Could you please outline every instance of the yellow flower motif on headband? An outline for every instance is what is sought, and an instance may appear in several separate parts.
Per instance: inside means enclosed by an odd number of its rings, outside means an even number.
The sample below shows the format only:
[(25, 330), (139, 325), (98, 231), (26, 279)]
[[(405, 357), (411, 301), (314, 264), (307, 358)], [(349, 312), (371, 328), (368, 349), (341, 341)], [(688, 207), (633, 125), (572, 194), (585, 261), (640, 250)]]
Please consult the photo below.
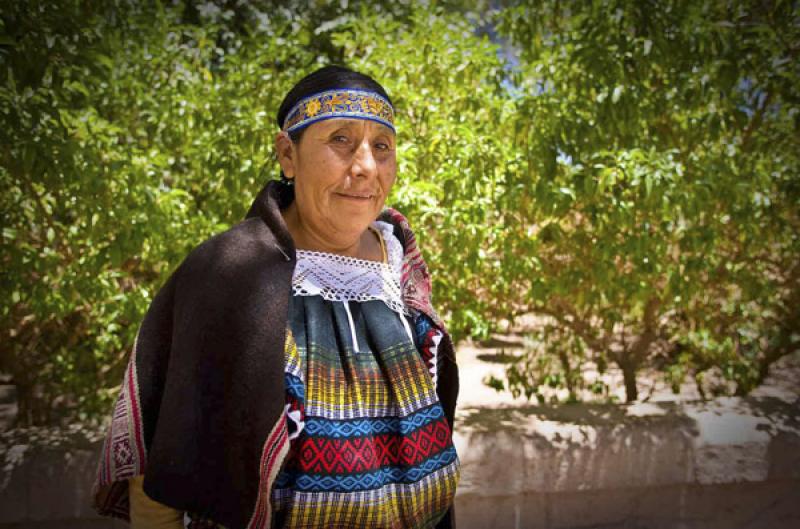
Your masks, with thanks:
[(383, 102), (374, 98), (367, 98), (367, 102), (370, 110), (375, 114), (380, 115), (382, 111), (383, 107)]
[(314, 99), (307, 103), (306, 109), (306, 113), (310, 116), (316, 115), (319, 111), (321, 107), (321, 103), (316, 99)]

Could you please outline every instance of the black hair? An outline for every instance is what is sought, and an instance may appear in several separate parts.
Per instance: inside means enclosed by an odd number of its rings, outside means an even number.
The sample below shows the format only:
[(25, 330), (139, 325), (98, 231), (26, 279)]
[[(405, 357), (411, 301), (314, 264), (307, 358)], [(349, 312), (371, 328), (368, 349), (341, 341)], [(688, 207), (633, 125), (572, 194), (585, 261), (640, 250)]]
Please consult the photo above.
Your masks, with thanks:
[[(341, 66), (329, 65), (316, 70), (302, 78), (287, 94), (280, 105), (276, 118), (279, 128), (282, 128), (285, 118), (294, 105), (302, 99), (316, 93), (337, 88), (373, 90), (392, 104), (390, 97), (379, 83), (369, 76)], [(291, 140), (296, 143), (300, 141), (305, 128), (289, 133)]]

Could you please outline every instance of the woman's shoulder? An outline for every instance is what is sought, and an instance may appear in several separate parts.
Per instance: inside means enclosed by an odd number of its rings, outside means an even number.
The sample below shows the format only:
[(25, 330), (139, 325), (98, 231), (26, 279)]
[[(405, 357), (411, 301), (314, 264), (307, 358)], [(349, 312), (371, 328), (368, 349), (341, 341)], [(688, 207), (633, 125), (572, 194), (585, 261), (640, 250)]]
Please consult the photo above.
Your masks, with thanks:
[(213, 235), (200, 243), (189, 252), (179, 267), (183, 274), (208, 273), (225, 276), (253, 270), (253, 267), (266, 266), (288, 261), (286, 255), (272, 232), (259, 217), (251, 217), (239, 222), (225, 230)]
[(428, 268), (417, 244), (417, 240), (408, 220), (403, 214), (392, 208), (386, 208), (377, 219), (393, 226), (393, 233), (403, 246), (402, 267), (402, 282), (403, 300), (407, 307), (412, 308), (428, 315), (439, 328), (444, 330), (444, 323), (431, 305), (431, 280)]
[(393, 235), (397, 238), (403, 247), (407, 249), (409, 242), (415, 243), (415, 238), (414, 233), (407, 218), (397, 210), (393, 208), (387, 207), (382, 211), (377, 220), (379, 222), (387, 224), (391, 226)]

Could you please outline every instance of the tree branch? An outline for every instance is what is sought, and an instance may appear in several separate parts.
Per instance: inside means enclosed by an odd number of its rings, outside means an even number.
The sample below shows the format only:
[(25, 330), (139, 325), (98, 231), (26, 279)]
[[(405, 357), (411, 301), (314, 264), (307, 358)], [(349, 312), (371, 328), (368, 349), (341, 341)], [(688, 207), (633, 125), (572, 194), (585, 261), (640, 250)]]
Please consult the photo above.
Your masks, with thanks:
[(745, 129), (742, 134), (742, 150), (746, 150), (748, 148), (753, 132), (761, 125), (766, 110), (770, 103), (773, 96), (773, 92), (767, 91), (765, 96), (762, 101), (762, 104), (758, 106), (752, 118)]

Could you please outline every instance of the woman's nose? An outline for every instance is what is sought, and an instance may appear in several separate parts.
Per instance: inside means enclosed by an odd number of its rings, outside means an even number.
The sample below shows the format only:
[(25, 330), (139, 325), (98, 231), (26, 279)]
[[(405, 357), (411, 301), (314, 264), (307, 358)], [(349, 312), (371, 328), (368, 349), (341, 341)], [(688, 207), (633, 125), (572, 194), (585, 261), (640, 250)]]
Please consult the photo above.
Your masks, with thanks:
[(373, 177), (377, 174), (377, 164), (369, 141), (364, 140), (360, 143), (356, 149), (354, 154), (353, 161), (352, 173), (354, 177), (362, 177), (366, 178)]

